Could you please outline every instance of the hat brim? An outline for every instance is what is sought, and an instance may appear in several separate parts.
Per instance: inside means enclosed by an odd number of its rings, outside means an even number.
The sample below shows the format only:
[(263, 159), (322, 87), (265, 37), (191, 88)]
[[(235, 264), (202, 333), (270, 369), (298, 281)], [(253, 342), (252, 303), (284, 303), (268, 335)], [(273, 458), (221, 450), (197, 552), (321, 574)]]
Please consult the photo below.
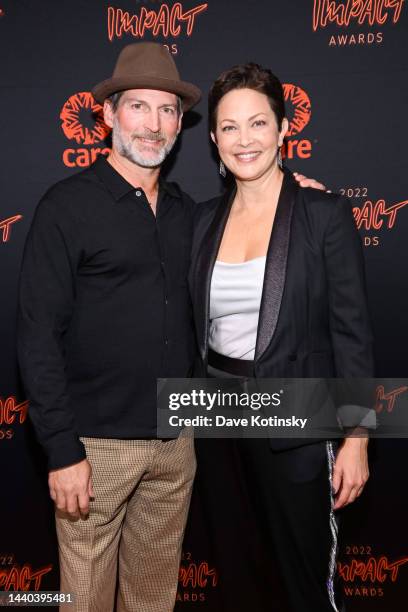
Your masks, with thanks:
[(117, 92), (132, 89), (152, 89), (174, 93), (182, 98), (182, 106), (184, 112), (188, 111), (200, 101), (202, 94), (199, 88), (192, 84), (186, 82), (148, 75), (139, 75), (136, 77), (115, 77), (105, 80), (98, 84), (93, 88), (92, 93), (95, 99), (99, 104), (103, 104), (106, 98)]

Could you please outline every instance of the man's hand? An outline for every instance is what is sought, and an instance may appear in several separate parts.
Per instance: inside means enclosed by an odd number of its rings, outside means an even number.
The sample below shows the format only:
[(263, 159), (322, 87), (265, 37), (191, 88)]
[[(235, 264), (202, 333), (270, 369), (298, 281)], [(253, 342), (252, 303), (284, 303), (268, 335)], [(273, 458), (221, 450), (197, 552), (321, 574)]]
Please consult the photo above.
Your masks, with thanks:
[(358, 438), (349, 437), (345, 439), (337, 454), (333, 472), (333, 480), (332, 478), (333, 491), (336, 496), (336, 500), (334, 506), (335, 510), (353, 502), (360, 495), (369, 476), (368, 459), (367, 455), (368, 437)]
[(293, 174), (295, 178), (299, 183), (301, 187), (309, 187), (321, 190), (327, 191), (329, 192), (323, 184), (319, 182), (314, 179), (310, 179), (301, 174), (294, 172)]
[(79, 463), (60, 469), (50, 471), (48, 480), (51, 497), (55, 504), (57, 509), (68, 514), (73, 518), (77, 519), (81, 516), (86, 516), (89, 512), (89, 502), (94, 496), (91, 479), (91, 467), (86, 458)]

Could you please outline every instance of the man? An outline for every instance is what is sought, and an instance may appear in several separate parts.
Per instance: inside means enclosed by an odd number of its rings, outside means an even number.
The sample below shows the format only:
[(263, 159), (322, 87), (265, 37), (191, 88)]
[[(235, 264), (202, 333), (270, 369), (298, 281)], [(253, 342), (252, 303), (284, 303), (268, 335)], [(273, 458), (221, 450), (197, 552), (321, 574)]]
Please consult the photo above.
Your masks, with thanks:
[(183, 432), (177, 440), (156, 440), (156, 378), (161, 377), (187, 377), (191, 374), (195, 351), (190, 300), (186, 280), (190, 256), (193, 201), (175, 185), (160, 180), (160, 168), (181, 130), (182, 114), (199, 101), (201, 92), (195, 86), (181, 81), (172, 57), (164, 47), (155, 43), (137, 43), (123, 48), (112, 77), (93, 88), (96, 100), (104, 104), (105, 121), (112, 129), (112, 151), (108, 158), (100, 157), (90, 168), (52, 186), (39, 204), (27, 239), (21, 275), (18, 345), (21, 371), (30, 400), (30, 415), (39, 439), (48, 456), (50, 494), (55, 503), (62, 592), (75, 592), (76, 602), (69, 610), (108, 612), (114, 608), (117, 577), (117, 611), (164, 612), (173, 610), (183, 534), (195, 470), (193, 439)]

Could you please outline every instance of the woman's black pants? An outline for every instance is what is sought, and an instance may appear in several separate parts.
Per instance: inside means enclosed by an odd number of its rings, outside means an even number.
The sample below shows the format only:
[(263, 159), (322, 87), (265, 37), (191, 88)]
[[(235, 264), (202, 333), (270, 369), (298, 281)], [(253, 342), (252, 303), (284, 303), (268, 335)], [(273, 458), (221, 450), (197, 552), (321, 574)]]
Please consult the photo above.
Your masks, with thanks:
[(336, 568), (338, 521), (332, 509), (331, 487), (330, 483), (336, 443), (320, 442), (281, 452), (272, 452), (268, 439), (247, 439), (238, 441), (243, 472), (249, 496), (253, 503), (254, 512), (257, 519), (263, 545), (270, 548), (271, 554), (275, 559), (283, 591), (282, 599), (288, 612), (343, 612), (338, 591)]
[[(207, 447), (207, 458), (211, 452), (211, 463), (219, 469), (213, 469), (208, 488), (223, 490), (223, 504), (219, 503), (217, 510), (217, 522), (221, 540), (232, 540), (239, 537), (238, 529), (242, 529), (236, 508), (241, 502), (246, 508), (246, 513), (251, 515), (254, 528), (257, 549), (262, 557), (263, 568), (269, 564), (270, 572), (264, 570), (257, 578), (262, 580), (261, 590), (268, 590), (270, 580), (270, 598), (266, 609), (271, 612), (344, 612), (345, 608), (341, 598), (336, 569), (338, 541), (338, 518), (333, 510), (333, 499), (331, 489), (332, 472), (338, 445), (338, 441), (320, 441), (293, 449), (276, 452), (272, 450), (268, 439), (246, 439), (235, 440), (204, 440), (196, 441)], [(209, 367), (209, 377), (225, 377), (229, 374)], [(224, 557), (223, 564), (228, 567), (232, 561)], [(227, 555), (220, 547), (219, 555)], [(263, 612), (264, 606), (259, 603), (259, 608)], [(254, 550), (247, 552), (254, 557)], [(250, 537), (246, 532), (242, 539)], [(207, 480), (204, 472), (202, 478)]]

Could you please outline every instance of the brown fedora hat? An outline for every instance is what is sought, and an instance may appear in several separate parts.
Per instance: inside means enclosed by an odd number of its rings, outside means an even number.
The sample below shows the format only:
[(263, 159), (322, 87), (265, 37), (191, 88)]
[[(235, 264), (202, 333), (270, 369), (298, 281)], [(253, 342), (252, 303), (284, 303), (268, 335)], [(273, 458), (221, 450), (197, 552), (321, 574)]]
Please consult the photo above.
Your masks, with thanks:
[(194, 85), (181, 80), (175, 63), (167, 48), (156, 42), (142, 42), (128, 45), (124, 47), (119, 56), (112, 77), (101, 82), (94, 87), (92, 93), (98, 103), (103, 104), (104, 100), (115, 92), (131, 89), (152, 89), (170, 92), (181, 97), (184, 112), (188, 110), (198, 103), (201, 97), (201, 91)]

